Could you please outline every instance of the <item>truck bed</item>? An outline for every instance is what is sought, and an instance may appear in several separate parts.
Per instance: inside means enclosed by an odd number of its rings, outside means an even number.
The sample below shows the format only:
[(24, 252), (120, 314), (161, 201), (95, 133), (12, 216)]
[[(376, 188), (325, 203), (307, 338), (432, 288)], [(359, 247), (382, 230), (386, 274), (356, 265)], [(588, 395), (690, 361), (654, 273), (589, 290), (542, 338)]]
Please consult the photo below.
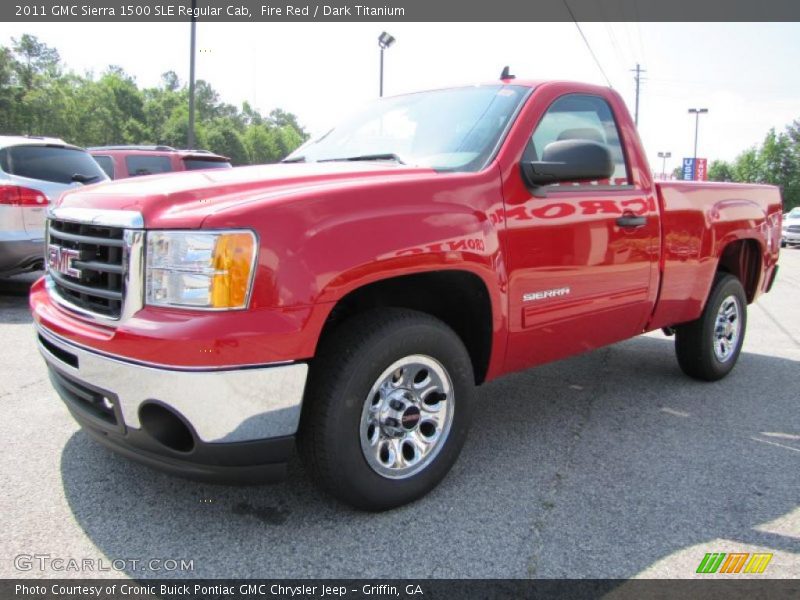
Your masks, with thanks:
[[(767, 185), (706, 182), (669, 181), (655, 183), (662, 216), (661, 227), (662, 254), (660, 267), (661, 279), (658, 300), (650, 325), (652, 329), (678, 324), (696, 319), (700, 314), (712, 284), (718, 261), (725, 265), (725, 249), (738, 240), (748, 245), (753, 251), (738, 256), (737, 260), (750, 261), (745, 270), (750, 274), (745, 286), (750, 303), (771, 284), (778, 258), (780, 234), (781, 200), (779, 188)], [(755, 230), (757, 240), (752, 239)]]

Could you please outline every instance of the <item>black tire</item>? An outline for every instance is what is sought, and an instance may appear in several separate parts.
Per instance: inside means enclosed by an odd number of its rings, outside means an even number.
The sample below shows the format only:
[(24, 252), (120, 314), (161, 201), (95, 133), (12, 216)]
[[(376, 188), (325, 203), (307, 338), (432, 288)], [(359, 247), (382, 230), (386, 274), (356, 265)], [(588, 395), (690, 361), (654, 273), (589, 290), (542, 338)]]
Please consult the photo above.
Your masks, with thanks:
[[(373, 310), (347, 320), (323, 340), (311, 367), (298, 436), (300, 455), (316, 483), (340, 500), (358, 509), (373, 511), (390, 509), (410, 502), (429, 492), (443, 479), (457, 459), (466, 437), (471, 419), (475, 384), (470, 357), (460, 338), (446, 324), (426, 314), (404, 309), (387, 308)], [(373, 387), (388, 368), (398, 361), (416, 355), (433, 358), (443, 368), (452, 383), (451, 410), (448, 433), (440, 439), (440, 446), (422, 470), (401, 479), (390, 479), (380, 474), (370, 465), (362, 448), (362, 412)]]
[[(734, 367), (738, 359), (745, 336), (747, 319), (747, 302), (744, 290), (740, 282), (735, 276), (721, 272), (716, 275), (708, 300), (701, 316), (695, 321), (676, 327), (676, 335), (675, 346), (678, 362), (684, 373), (696, 379), (707, 381), (716, 381), (726, 376)], [(738, 334), (726, 357), (722, 360), (715, 349), (717, 317), (723, 302), (732, 297), (737, 304), (739, 325)]]

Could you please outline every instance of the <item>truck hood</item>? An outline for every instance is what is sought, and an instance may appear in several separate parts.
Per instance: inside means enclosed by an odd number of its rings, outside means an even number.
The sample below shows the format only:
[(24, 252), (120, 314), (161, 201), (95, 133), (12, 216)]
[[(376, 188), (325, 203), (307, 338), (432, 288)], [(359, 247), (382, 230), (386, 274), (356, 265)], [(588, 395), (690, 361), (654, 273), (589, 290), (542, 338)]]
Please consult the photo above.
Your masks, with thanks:
[(65, 192), (59, 200), (58, 206), (104, 209), (132, 210), (141, 213), (147, 228), (199, 228), (205, 218), (233, 206), (256, 201), (260, 203), (284, 202), (300, 195), (315, 194), (365, 184), (389, 183), (423, 175), (436, 175), (433, 169), (374, 162), (330, 162), (281, 164), (173, 173), (124, 179)]

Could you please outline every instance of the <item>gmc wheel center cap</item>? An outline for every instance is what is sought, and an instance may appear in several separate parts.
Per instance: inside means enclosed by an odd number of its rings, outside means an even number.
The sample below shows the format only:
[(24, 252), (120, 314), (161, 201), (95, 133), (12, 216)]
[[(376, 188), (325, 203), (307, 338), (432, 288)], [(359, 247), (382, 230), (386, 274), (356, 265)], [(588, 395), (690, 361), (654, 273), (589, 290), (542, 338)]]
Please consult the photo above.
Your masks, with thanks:
[(411, 391), (404, 389), (398, 389), (391, 393), (385, 406), (381, 411), (378, 419), (384, 432), (388, 435), (394, 437), (401, 437), (407, 433), (416, 429), (420, 422), (422, 417), (420, 409), (415, 403), (414, 395)]

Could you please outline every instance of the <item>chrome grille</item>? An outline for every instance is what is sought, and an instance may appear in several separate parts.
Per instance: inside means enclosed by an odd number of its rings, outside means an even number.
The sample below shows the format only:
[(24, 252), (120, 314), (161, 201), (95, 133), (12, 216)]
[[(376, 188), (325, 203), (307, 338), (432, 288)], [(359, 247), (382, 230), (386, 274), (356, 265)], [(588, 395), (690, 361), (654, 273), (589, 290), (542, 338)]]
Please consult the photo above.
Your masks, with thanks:
[(796, 233), (800, 233), (800, 225), (791, 225), (787, 227), (787, 231), (789, 232)]
[(77, 308), (109, 318), (119, 318), (122, 311), (126, 265), (125, 254), (125, 232), (123, 228), (51, 218), (48, 222), (48, 243), (46, 255), (49, 275), (55, 291), (61, 298)]

